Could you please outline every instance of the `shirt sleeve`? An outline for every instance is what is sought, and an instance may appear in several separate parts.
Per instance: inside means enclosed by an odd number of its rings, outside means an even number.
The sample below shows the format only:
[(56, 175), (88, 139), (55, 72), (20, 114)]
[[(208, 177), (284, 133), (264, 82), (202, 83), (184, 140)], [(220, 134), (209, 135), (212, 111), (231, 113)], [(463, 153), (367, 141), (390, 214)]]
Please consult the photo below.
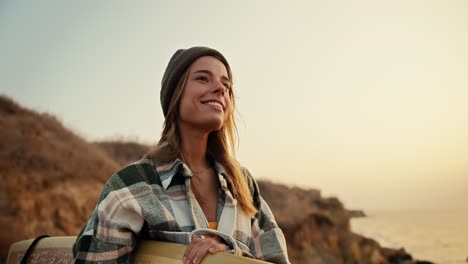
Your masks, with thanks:
[(283, 232), (276, 222), (273, 214), (270, 208), (264, 199), (260, 196), (260, 191), (257, 184), (248, 170), (243, 168), (244, 175), (246, 175), (252, 195), (254, 205), (258, 209), (258, 213), (253, 220), (251, 228), (252, 232), (252, 239), (249, 248), (254, 258), (277, 264), (291, 264), (288, 257), (286, 241)]
[(288, 258), (286, 242), (282, 231), (278, 226), (270, 209), (266, 202), (260, 196), (261, 202), (261, 210), (259, 211), (258, 216), (253, 222), (252, 227), (252, 235), (253, 235), (250, 249), (255, 258), (278, 264), (288, 264), (290, 263)]
[(132, 193), (131, 188), (122, 186), (124, 184), (114, 184), (119, 182), (118, 175), (114, 175), (106, 185), (101, 195), (97, 206), (89, 219), (78, 236), (73, 248), (74, 263), (132, 263), (132, 255), (130, 254), (136, 245), (136, 238), (135, 234), (139, 233), (144, 223), (144, 219), (142, 215), (140, 206)]

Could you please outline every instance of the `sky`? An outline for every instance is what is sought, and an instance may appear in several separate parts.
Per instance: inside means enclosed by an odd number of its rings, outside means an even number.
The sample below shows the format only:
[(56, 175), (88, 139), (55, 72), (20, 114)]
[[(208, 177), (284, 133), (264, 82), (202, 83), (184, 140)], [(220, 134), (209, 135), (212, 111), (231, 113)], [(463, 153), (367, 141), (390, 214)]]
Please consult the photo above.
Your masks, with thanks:
[(266, 1), (122, 1), (118, 0), (88, 1), (22, 1), (2, 0), (0, 6), (0, 94), (5, 94), (28, 108), (54, 114), (68, 127), (89, 141), (123, 138), (153, 145), (159, 138), (164, 120), (159, 100), (160, 82), (169, 59), (177, 49), (195, 46), (209, 46), (222, 52), (232, 65), (238, 113), (237, 121), (240, 139), (237, 158), (258, 179), (267, 179), (292, 186), (320, 189), (324, 196), (337, 196), (348, 208), (367, 209), (468, 208), (468, 3), (463, 0), (446, 0)]

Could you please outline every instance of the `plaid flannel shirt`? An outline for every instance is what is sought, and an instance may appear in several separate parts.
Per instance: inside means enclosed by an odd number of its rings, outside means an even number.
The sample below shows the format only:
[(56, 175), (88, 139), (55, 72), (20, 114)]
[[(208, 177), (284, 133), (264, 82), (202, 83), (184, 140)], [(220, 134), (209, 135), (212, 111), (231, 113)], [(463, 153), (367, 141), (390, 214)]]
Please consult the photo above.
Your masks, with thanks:
[(217, 230), (210, 229), (206, 218), (190, 187), (192, 174), (188, 166), (178, 159), (166, 164), (145, 158), (127, 166), (113, 175), (105, 185), (96, 208), (78, 236), (73, 248), (73, 252), (75, 263), (132, 263), (132, 251), (136, 245), (138, 239), (144, 239), (165, 241), (183, 244), (189, 244), (193, 235), (207, 234), (216, 235), (224, 240), (234, 254), (247, 256), (275, 263), (289, 263), (284, 235), (276, 223), (272, 213), (265, 201), (260, 197), (257, 184), (247, 170), (243, 169), (253, 196), (255, 206), (260, 210), (254, 219), (247, 215), (237, 204), (231, 193), (229, 178), (221, 164), (216, 163), (215, 167), (221, 188), (218, 193), (217, 220), (218, 225)]

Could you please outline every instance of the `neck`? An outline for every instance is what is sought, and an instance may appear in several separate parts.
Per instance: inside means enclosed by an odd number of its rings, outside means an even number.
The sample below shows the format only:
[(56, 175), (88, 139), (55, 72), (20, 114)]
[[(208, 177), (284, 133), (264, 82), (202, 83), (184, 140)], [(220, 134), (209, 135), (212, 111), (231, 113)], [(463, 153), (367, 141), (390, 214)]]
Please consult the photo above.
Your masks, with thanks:
[(184, 161), (194, 173), (205, 170), (210, 166), (208, 161), (206, 157), (207, 151), (207, 147), (208, 137), (209, 133), (192, 127), (188, 127), (184, 125), (179, 123), (180, 132), (181, 140), (181, 151), (182, 157)]

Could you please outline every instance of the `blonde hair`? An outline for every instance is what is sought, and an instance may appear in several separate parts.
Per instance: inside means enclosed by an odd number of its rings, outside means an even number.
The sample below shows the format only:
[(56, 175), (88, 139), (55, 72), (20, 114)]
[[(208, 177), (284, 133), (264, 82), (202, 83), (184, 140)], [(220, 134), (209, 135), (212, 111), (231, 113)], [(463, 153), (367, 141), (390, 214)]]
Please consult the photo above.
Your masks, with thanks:
[[(231, 109), (225, 122), (222, 128), (211, 132), (208, 137), (207, 148), (207, 156), (218, 162), (225, 168), (231, 184), (230, 190), (242, 209), (253, 218), (258, 210), (254, 205), (252, 195), (247, 182), (247, 176), (242, 173), (241, 166), (235, 158), (236, 139), (238, 138), (237, 128), (234, 120), (235, 104), (235, 99), (231, 86), (230, 93)], [(155, 158), (162, 162), (170, 162), (178, 158), (183, 160), (181, 149), (181, 138), (179, 129), (177, 125), (177, 121), (179, 117), (179, 106), (184, 88), (186, 84), (191, 66), (190, 65), (179, 80), (175, 88), (174, 93), (169, 103), (168, 110), (160, 139), (154, 149), (146, 155), (150, 158)], [(232, 80), (232, 73), (229, 65), (225, 65), (230, 80)], [(223, 61), (215, 56), (211, 56), (221, 61)]]

